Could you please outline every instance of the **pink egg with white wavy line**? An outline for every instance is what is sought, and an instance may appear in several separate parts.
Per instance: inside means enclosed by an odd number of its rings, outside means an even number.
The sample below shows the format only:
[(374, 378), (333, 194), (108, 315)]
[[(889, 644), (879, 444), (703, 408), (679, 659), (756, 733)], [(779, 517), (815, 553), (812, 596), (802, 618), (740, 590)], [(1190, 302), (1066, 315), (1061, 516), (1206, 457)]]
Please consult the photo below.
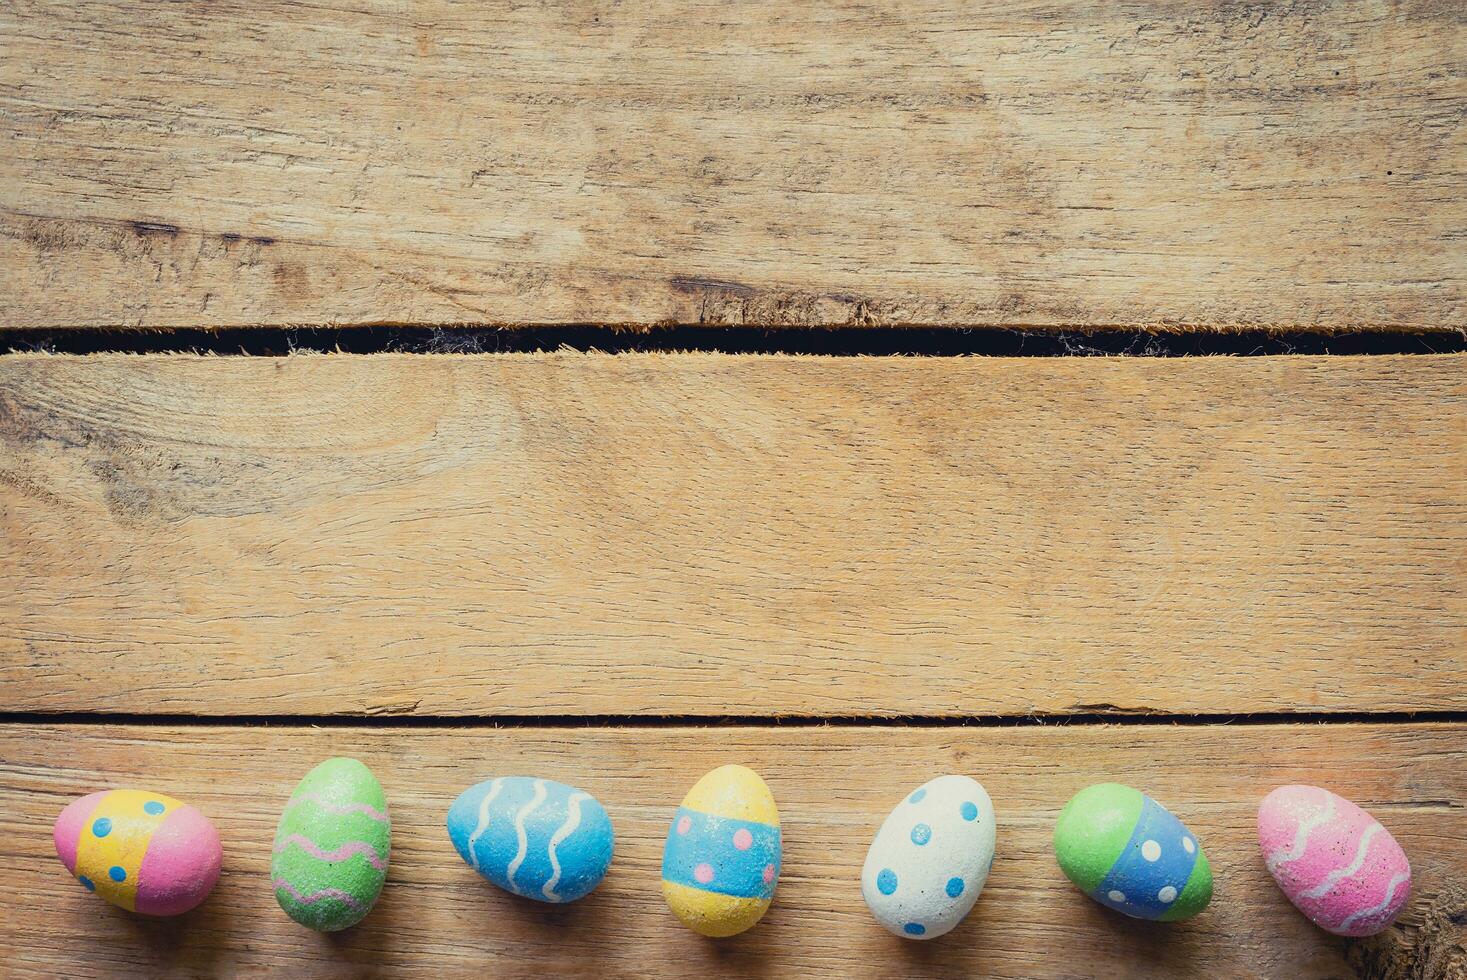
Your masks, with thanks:
[(1309, 920), (1334, 935), (1357, 937), (1373, 935), (1389, 927), (1410, 896), (1411, 867), (1400, 845), (1378, 821), (1355, 804), (1327, 790), (1302, 784), (1275, 788), (1260, 805), (1258, 816), (1259, 840), (1266, 866), (1286, 896)]

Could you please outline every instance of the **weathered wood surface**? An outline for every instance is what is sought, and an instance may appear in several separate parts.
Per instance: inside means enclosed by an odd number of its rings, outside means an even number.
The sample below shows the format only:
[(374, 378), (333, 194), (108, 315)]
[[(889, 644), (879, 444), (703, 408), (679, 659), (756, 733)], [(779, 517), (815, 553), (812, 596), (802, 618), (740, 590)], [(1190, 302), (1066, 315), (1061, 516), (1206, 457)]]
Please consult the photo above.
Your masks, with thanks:
[(19, 0), (0, 11), (0, 326), (242, 326), (310, 322), (957, 324), (1461, 329), (1465, 312), (1462, 183), (1467, 25), (1455, 0), (1305, 0), (1285, 5), (1185, 0), (1121, 4), (920, 0), (900, 4), (673, 1), (479, 4), (256, 0), (191, 5)]
[(1126, 711), (1182, 712), (1460, 710), (1467, 707), (1463, 562), (1467, 537), (1467, 357), (1148, 360), (853, 359), (572, 355), (502, 357), (13, 357), (0, 362), (0, 694), (7, 710), (277, 714), (965, 715)]
[[(7, 842), (6, 874), (0, 877), (0, 942), (9, 976), (242, 975), (442, 977), (490, 974), (497, 977), (1183, 977), (1338, 978), (1354, 974), (1347, 964), (1374, 964), (1362, 975), (1382, 980), (1409, 962), (1467, 965), (1461, 920), (1467, 906), (1467, 726), (1424, 724), (1392, 726), (889, 728), (428, 729), (0, 726), (0, 831)], [(1373, 941), (1349, 944), (1310, 927), (1273, 885), (1256, 851), (1255, 806), (1270, 788), (1291, 781), (1328, 785), (1374, 810), (1407, 849), (1416, 877), (1404, 924), (1436, 923), (1432, 930), (1399, 927)], [(202, 807), (226, 841), (226, 872), (209, 902), (176, 925), (138, 920), (87, 895), (55, 859), (47, 828), (74, 795), (120, 783), (158, 789)], [(391, 871), (381, 904), (362, 926), (333, 940), (291, 924), (276, 906), (268, 885), (269, 846), (280, 808), (303, 771), (330, 754), (351, 754), (371, 764), (388, 790), (395, 832)], [(972, 773), (991, 791), (999, 820), (999, 857), (974, 914), (952, 935), (926, 945), (897, 940), (878, 928), (859, 897), (859, 868), (875, 829), (893, 804), (938, 770)], [(617, 857), (603, 887), (577, 906), (550, 910), (497, 893), (459, 860), (442, 827), (447, 806), (462, 787), (510, 770), (571, 781), (601, 798), (617, 826)], [(758, 766), (781, 804), (787, 860), (774, 907), (757, 929), (734, 940), (712, 944), (684, 930), (663, 907), (658, 880), (666, 824), (686, 789), (701, 772), (731, 760)], [(1074, 790), (1108, 778), (1143, 785), (1185, 819), (1206, 848), (1219, 881), (1213, 905), (1197, 919), (1175, 926), (1144, 925), (1104, 911), (1070, 886), (1054, 864), (1049, 840), (1058, 810)]]

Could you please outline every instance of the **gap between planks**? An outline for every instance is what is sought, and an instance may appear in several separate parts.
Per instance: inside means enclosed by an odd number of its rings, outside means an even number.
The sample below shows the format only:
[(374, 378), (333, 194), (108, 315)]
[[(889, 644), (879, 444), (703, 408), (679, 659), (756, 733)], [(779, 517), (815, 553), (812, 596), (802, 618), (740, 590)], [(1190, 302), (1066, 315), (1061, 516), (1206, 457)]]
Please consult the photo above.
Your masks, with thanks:
[(1202, 324), (1135, 330), (1116, 325), (1066, 328), (989, 325), (793, 328), (774, 325), (639, 328), (573, 324), (512, 328), (483, 324), (382, 324), (343, 326), (300, 324), (285, 328), (260, 325), (210, 329), (143, 330), (101, 327), (66, 329), (0, 329), (0, 354), (45, 353), (78, 355), (187, 353), (226, 356), (287, 356), (300, 353), (369, 354), (389, 353), (466, 354), (540, 353), (567, 350), (613, 354), (648, 353), (802, 354), (841, 357), (902, 355), (932, 357), (991, 356), (1013, 357), (1126, 356), (1154, 357), (1225, 356), (1445, 354), (1467, 351), (1467, 328), (1453, 332), (1378, 330), (1327, 332), (1292, 329), (1214, 330)]
[(1287, 712), (1184, 714), (1161, 712), (1115, 712), (1001, 716), (906, 716), (632, 715), (494, 715), (472, 716), (399, 714), (237, 715), (108, 713), (104, 712), (0, 712), (0, 724), (75, 726), (111, 725), (129, 727), (167, 726), (220, 727), (423, 729), (569, 729), (608, 728), (643, 729), (740, 727), (815, 728), (941, 728), (958, 729), (1113, 726), (1134, 727), (1214, 727), (1218, 726), (1391, 724), (1399, 726), (1467, 723), (1467, 711), (1357, 712), (1292, 714)]

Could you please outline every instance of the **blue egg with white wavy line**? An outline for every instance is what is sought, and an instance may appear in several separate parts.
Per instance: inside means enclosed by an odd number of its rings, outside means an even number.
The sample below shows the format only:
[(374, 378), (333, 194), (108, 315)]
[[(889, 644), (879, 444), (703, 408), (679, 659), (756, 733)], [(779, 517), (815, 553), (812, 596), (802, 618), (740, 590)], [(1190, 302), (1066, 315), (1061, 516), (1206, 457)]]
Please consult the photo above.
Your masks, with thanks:
[(613, 858), (614, 838), (612, 823), (603, 805), (588, 793), (555, 781), (531, 777), (502, 777), (478, 783), (461, 793), (447, 812), (447, 831), (452, 842), (463, 860), (496, 886), (519, 896), (551, 904), (576, 901), (592, 891), (603, 879)]

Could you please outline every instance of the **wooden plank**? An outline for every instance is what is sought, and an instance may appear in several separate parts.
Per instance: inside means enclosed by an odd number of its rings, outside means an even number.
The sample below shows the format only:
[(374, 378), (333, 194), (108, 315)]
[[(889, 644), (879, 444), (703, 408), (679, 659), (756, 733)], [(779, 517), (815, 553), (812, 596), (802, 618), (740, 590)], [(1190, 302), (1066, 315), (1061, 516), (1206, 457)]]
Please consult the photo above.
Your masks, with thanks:
[(945, 324), (1460, 329), (1463, 319), (1464, 18), (1453, 0), (1309, 0), (1274, 8), (1215, 0), (1091, 5), (1032, 0), (983, 5), (926, 0), (890, 5), (686, 0), (404, 5), (388, 0), (228, 0), (190, 7), (112, 1), (20, 0), (1, 11), (0, 322), (7, 326), (217, 326), (313, 322)]
[(8, 710), (236, 714), (970, 715), (1121, 711), (1206, 712), (1428, 711), (1465, 709), (1463, 566), (1467, 519), (1463, 356), (1124, 360), (568, 355), (493, 357), (13, 357), (0, 361), (0, 705)]
[[(795, 976), (806, 977), (1342, 977), (1348, 964), (1375, 963), (1371, 977), (1448, 974), (1424, 970), (1429, 954), (1462, 956), (1467, 874), (1467, 725), (917, 728), (430, 729), (45, 726), (0, 726), (0, 829), (7, 843), (7, 873), (0, 878), (0, 942), (9, 976), (192, 976), (290, 972), (292, 976), (459, 977), (489, 967), (497, 977)], [(1261, 865), (1254, 833), (1256, 805), (1268, 790), (1293, 780), (1331, 786), (1381, 816), (1414, 864), (1414, 892), (1401, 926), (1373, 941), (1348, 943), (1318, 931), (1292, 910)], [(120, 784), (158, 789), (197, 804), (216, 822), (226, 846), (225, 873), (213, 896), (180, 927), (138, 920), (84, 893), (55, 860), (48, 830), (57, 812), (76, 794)], [(497, 893), (460, 862), (442, 827), (447, 805), (464, 786), (497, 773), (507, 758), (510, 770), (569, 781), (599, 796), (616, 822), (617, 856), (602, 888), (577, 906), (550, 910)], [(269, 847), (280, 806), (306, 768), (334, 753), (358, 756), (374, 768), (388, 790), (395, 835), (389, 880), (380, 905), (360, 928), (329, 940), (296, 927), (277, 909), (268, 885)], [(913, 787), (941, 770), (972, 773), (993, 795), (999, 823), (999, 857), (974, 914), (957, 932), (931, 944), (912, 944), (888, 936), (870, 917), (859, 894), (859, 866), (879, 820)], [(658, 882), (661, 846), (672, 811), (697, 775), (729, 760), (759, 767), (782, 809), (786, 863), (774, 907), (756, 930), (717, 945), (685, 931), (663, 907)], [(1090, 902), (1063, 879), (1049, 849), (1054, 818), (1070, 793), (1107, 778), (1141, 784), (1183, 817), (1205, 845), (1219, 882), (1212, 907), (1187, 924), (1162, 929), (1121, 918)]]

